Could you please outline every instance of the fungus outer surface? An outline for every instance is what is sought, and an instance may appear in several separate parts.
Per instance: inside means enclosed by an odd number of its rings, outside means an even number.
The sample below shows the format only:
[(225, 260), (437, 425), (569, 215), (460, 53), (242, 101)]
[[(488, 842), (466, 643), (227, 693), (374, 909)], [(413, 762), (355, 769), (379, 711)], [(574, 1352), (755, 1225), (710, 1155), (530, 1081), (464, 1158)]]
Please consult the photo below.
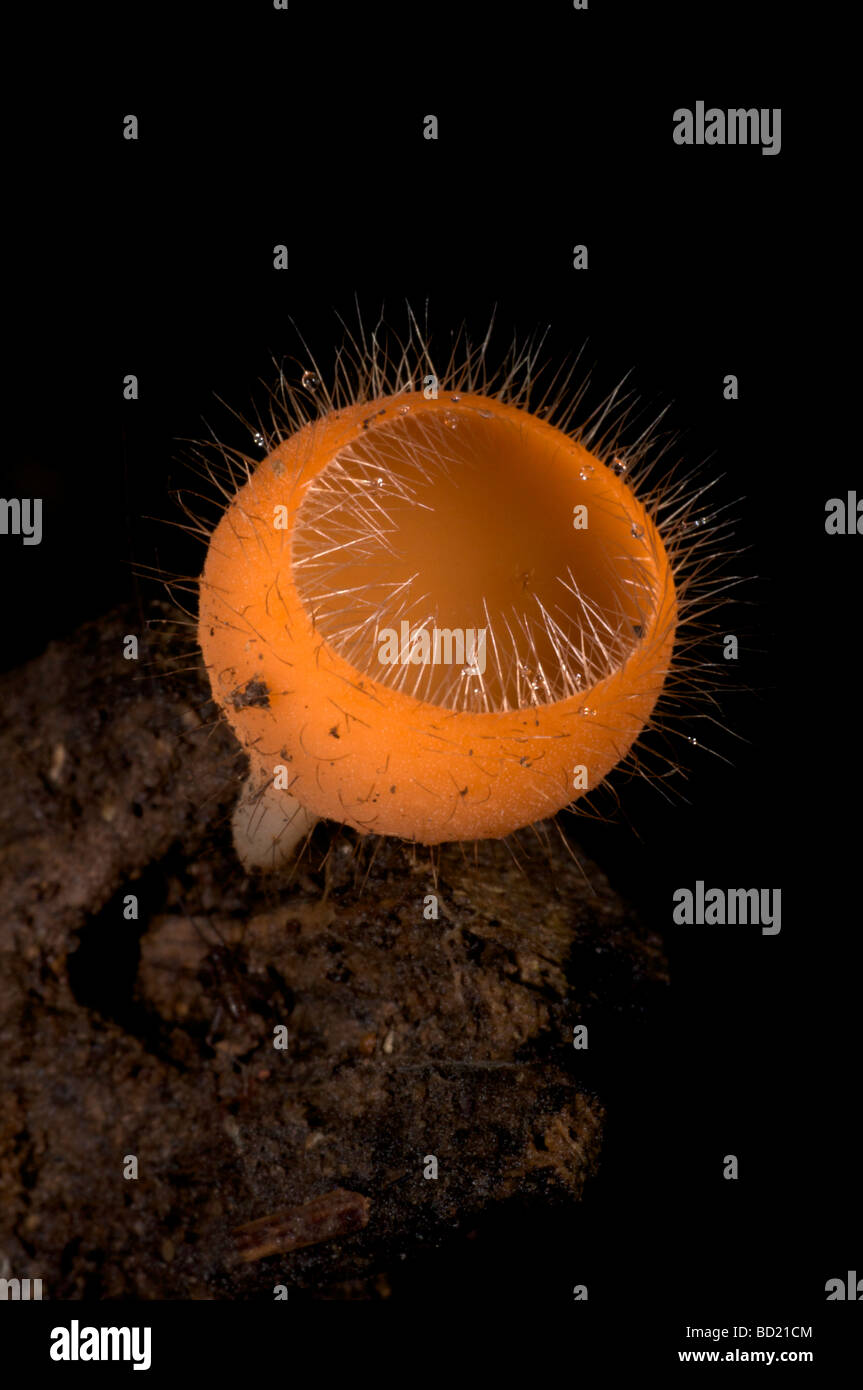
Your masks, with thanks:
[[(424, 844), (500, 837), (555, 813), (598, 785), (628, 752), (650, 718), (670, 667), (677, 623), (677, 601), (670, 563), (657, 528), (623, 477), (563, 431), (520, 407), (474, 393), (444, 393), (434, 400), (412, 391), (332, 411), (297, 430), (261, 461), (224, 511), (211, 537), (200, 590), (199, 639), (215, 698), (250, 758), (250, 785), (272, 786), (278, 767), (286, 769), (285, 806), (302, 808), (302, 824), (317, 816)], [(486, 630), (484, 660), (457, 664), (424, 660), (381, 661), (382, 632), (403, 633)]]

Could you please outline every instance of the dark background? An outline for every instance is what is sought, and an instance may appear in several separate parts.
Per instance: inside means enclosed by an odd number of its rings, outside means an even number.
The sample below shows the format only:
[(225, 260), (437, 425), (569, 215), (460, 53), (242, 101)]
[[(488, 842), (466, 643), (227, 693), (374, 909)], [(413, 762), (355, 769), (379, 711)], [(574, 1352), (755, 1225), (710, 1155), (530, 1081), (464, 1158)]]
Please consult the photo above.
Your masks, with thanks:
[[(602, 1171), (571, 1218), (516, 1213), (405, 1272), (394, 1291), (407, 1299), (570, 1298), (573, 1284), (588, 1283), (592, 1304), (637, 1301), (695, 1321), (698, 1309), (757, 1309), (777, 1323), (823, 1311), (825, 1281), (856, 1266), (851, 1205), (859, 958), (854, 789), (858, 696), (849, 662), (861, 541), (824, 534), (824, 502), (851, 489), (860, 468), (846, 439), (832, 436), (830, 404), (843, 389), (822, 314), (831, 269), (812, 192), (824, 180), (814, 106), (789, 97), (768, 39), (781, 10), (757, 9), (763, 28), (715, 32), (681, 8), (654, 12), (538, 6), (504, 17), (496, 7), (416, 9), (303, 6), (292, 0), (287, 16), (256, 5), (222, 19), (202, 10), (187, 33), (154, 16), (130, 25), (117, 60), (76, 108), (65, 138), (48, 115), (33, 114), (33, 148), (15, 157), (22, 200), (14, 231), (27, 305), (15, 322), (16, 395), (9, 407), (22, 439), (3, 462), (3, 495), (44, 497), (43, 545), (3, 538), (3, 667), (10, 668), (121, 600), (145, 603), (158, 590), (142, 569), (197, 572), (203, 551), (168, 522), (180, 519), (170, 490), (189, 482), (178, 441), (232, 428), (216, 396), (245, 412), (277, 358), (296, 349), (291, 317), (324, 361), (342, 336), (332, 310), (351, 316), (355, 293), (367, 323), (382, 304), (399, 323), (404, 300), (428, 309), (436, 343), (465, 319), (478, 337), (495, 305), (502, 338), (550, 325), (546, 354), (552, 362), (582, 346), (597, 375), (593, 404), (627, 372), (646, 404), (666, 405), (687, 461), (725, 474), (719, 500), (734, 503), (747, 603), (723, 624), (742, 638), (737, 677), (751, 689), (722, 703), (733, 737), (716, 730), (717, 759), (697, 752), (676, 805), (636, 782), (626, 790), (627, 825), (577, 822), (579, 842), (668, 941), (673, 983), (667, 1011), (592, 1040), (580, 1075), (600, 1090), (610, 1114)], [(672, 112), (701, 98), (718, 106), (782, 106), (782, 152), (774, 158), (748, 148), (680, 148), (671, 143)], [(672, 928), (672, 892), (699, 879), (709, 886), (781, 887), (784, 924), (777, 938), (750, 928)], [(122, 140), (122, 117), (133, 111), (141, 123), (138, 143)], [(288, 243), (290, 270), (272, 270), (273, 244)], [(141, 400), (122, 401), (122, 378), (137, 373)], [(587, 243), (590, 270), (572, 270), (572, 246)], [(722, 1179), (723, 1155), (739, 1156), (739, 1181)], [(422, 139), (423, 116), (438, 114), (440, 140)], [(727, 372), (739, 376), (740, 401), (722, 400)]]

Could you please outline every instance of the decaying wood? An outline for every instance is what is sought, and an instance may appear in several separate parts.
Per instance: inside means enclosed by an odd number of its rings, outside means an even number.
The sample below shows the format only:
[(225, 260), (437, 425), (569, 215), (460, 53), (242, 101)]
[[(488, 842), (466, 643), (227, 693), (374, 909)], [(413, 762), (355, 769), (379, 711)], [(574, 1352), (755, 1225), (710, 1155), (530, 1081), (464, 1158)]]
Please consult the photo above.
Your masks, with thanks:
[[(366, 842), (335, 827), (320, 826), (299, 869), (288, 875), (246, 877), (234, 857), (229, 823), (243, 768), (231, 736), (210, 705), (200, 670), (172, 673), (178, 644), (155, 625), (142, 636), (139, 662), (123, 660), (123, 636), (140, 630), (133, 616), (116, 612), (0, 681), (0, 750), (6, 789), (0, 807), (0, 1245), (14, 1277), (42, 1277), (47, 1298), (245, 1298), (279, 1282), (313, 1292), (394, 1272), (440, 1242), (458, 1242), (480, 1216), (506, 1222), (509, 1202), (572, 1205), (597, 1167), (606, 1108), (584, 1054), (572, 1049), (572, 1027), (638, 1013), (663, 986), (664, 964), (658, 941), (632, 918), (594, 865), (574, 863), (555, 836), (508, 845), (446, 846), (436, 858), (395, 841)], [(366, 1209), (332, 1206), (338, 1190), (369, 1203), (370, 1220), (311, 1241), (283, 1234), (238, 1263), (234, 1230), (258, 1227), (262, 1213), (291, 1211), (286, 1230), (347, 1217)], [(423, 914), (430, 893), (439, 901), (437, 920)]]

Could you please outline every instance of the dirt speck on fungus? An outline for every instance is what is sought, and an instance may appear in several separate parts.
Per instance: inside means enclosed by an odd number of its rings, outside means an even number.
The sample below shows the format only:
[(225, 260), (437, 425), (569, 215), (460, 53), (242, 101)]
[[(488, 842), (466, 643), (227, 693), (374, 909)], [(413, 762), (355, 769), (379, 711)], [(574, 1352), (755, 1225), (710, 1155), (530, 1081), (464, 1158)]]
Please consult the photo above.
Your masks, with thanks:
[(231, 701), (235, 709), (250, 707), (268, 708), (270, 703), (268, 687), (265, 682), (257, 678), (251, 678), (244, 687), (235, 691), (231, 697)]
[[(575, 864), (554, 835), (543, 849), (444, 845), (432, 873), (425, 851), (319, 826), (304, 862), (292, 873), (246, 878), (232, 853), (229, 822), (243, 767), (232, 737), (209, 703), (204, 675), (174, 674), (175, 649), (156, 625), (145, 636), (141, 664), (123, 659), (123, 636), (137, 626), (130, 614), (118, 611), (0, 680), (0, 753), (8, 787), (0, 807), (0, 1212), (0, 1247), (19, 1278), (41, 1277), (48, 1299), (270, 1297), (274, 1279), (318, 1297), (380, 1297), (397, 1285), (404, 1263), (465, 1239), (480, 1218), (506, 1224), (511, 1204), (571, 1207), (598, 1166), (607, 1108), (572, 1044), (573, 1024), (641, 1011), (664, 988), (665, 966), (658, 939), (637, 922), (592, 863)], [(275, 1219), (287, 1224), (277, 1252), (237, 1261), (237, 1230)], [(423, 915), (430, 894), (438, 900), (437, 920)], [(137, 1159), (137, 1180), (124, 1177), (130, 1155)]]

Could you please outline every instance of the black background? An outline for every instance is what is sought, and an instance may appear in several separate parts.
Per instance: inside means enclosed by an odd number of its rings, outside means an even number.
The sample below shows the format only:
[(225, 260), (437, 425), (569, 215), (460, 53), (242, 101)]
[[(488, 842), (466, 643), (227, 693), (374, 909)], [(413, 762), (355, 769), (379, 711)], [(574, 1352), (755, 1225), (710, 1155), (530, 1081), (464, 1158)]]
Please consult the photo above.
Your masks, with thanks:
[[(44, 497), (44, 540), (38, 548), (3, 538), (4, 666), (11, 667), (121, 600), (146, 601), (156, 588), (135, 572), (148, 565), (195, 573), (203, 552), (165, 522), (179, 519), (170, 491), (187, 481), (178, 441), (230, 426), (216, 396), (245, 411), (275, 357), (296, 350), (291, 317), (324, 360), (341, 338), (333, 310), (351, 316), (355, 294), (366, 319), (428, 304), (436, 342), (464, 319), (478, 335), (496, 304), (500, 329), (524, 335), (548, 324), (550, 361), (581, 348), (596, 371), (595, 401), (628, 371), (645, 403), (667, 404), (686, 460), (724, 474), (720, 500), (734, 503), (748, 605), (735, 613), (746, 694), (728, 698), (714, 744), (730, 764), (697, 752), (676, 805), (635, 783), (626, 792), (631, 825), (576, 824), (580, 843), (668, 941), (673, 981), (668, 1012), (593, 1042), (582, 1074), (599, 1088), (611, 1111), (602, 1172), (571, 1219), (518, 1214), (406, 1271), (394, 1290), (403, 1300), (570, 1299), (573, 1284), (588, 1283), (592, 1306), (636, 1302), (684, 1320), (750, 1307), (777, 1324), (823, 1312), (825, 1281), (860, 1265), (852, 1201), (860, 916), (856, 856), (857, 693), (852, 651), (861, 540), (824, 534), (824, 502), (854, 487), (860, 467), (832, 412), (843, 385), (822, 311), (834, 292), (816, 195), (827, 181), (814, 103), (792, 93), (773, 46), (782, 11), (759, 7), (759, 26), (676, 10), (531, 6), (504, 16), (497, 7), (304, 6), (293, 0), (286, 15), (260, 5), (122, 19), (115, 59), (79, 97), (68, 132), (37, 112), (15, 167), (22, 196), (14, 227), (27, 308), (15, 319), (16, 395), (10, 409), (22, 439), (3, 465), (3, 495)], [(782, 888), (783, 931), (671, 927), (672, 892), (700, 879), (709, 885)], [(671, 113), (701, 98), (709, 105), (783, 107), (782, 151), (675, 146)], [(141, 400), (122, 401), (122, 377), (138, 374)], [(272, 246), (288, 243), (290, 270), (272, 270)], [(589, 271), (572, 270), (573, 244), (588, 244)], [(722, 1179), (723, 1155), (739, 1156), (739, 1181)], [(740, 401), (723, 400), (723, 376), (739, 376)], [(141, 138), (123, 141), (122, 117), (135, 112)], [(438, 142), (422, 139), (423, 116), (440, 118)]]

